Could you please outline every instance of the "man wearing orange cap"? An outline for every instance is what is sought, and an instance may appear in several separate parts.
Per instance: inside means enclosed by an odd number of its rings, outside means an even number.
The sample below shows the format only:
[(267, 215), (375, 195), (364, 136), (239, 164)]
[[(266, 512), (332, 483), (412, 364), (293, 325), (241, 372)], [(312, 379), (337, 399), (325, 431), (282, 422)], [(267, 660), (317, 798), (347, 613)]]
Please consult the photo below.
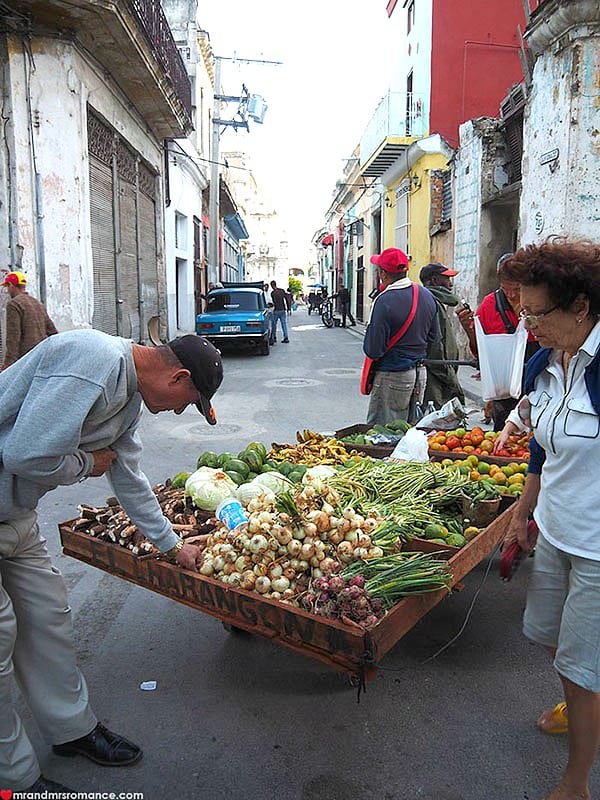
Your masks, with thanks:
[(1, 285), (7, 288), (10, 299), (6, 306), (5, 355), (1, 370), (5, 369), (28, 352), (41, 341), (58, 332), (42, 303), (26, 292), (27, 279), (23, 272), (14, 271), (7, 274), (4, 281)]
[[(426, 384), (426, 369), (422, 362), (426, 357), (428, 342), (433, 341), (436, 335), (436, 303), (431, 293), (422, 286), (416, 286), (408, 277), (408, 256), (399, 248), (388, 248), (380, 254), (372, 256), (370, 261), (378, 267), (380, 280), (384, 288), (374, 301), (364, 339), (363, 348), (365, 355), (377, 362), (366, 423), (372, 425), (377, 423), (384, 424), (398, 418), (415, 422), (416, 403), (422, 403)], [(410, 321), (401, 338), (390, 348), (390, 340)]]

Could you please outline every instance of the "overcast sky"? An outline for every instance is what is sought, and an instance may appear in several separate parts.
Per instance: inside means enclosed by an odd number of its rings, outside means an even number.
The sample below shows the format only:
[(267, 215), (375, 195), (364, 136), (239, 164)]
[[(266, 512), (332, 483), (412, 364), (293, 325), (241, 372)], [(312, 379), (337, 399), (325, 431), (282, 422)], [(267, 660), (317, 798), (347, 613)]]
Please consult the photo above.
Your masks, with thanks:
[[(200, 0), (199, 23), (209, 34), (214, 54), (218, 56), (281, 61), (281, 66), (222, 62), (222, 83), (225, 94), (238, 95), (244, 82), (250, 92), (262, 95), (269, 106), (263, 125), (250, 123), (250, 132), (227, 130), (221, 137), (221, 150), (244, 150), (252, 156), (252, 167), (259, 186), (283, 219), (290, 244), (290, 258), (302, 258), (309, 248), (312, 236), (321, 225), (331, 202), (336, 180), (342, 177), (344, 162), (352, 152), (390, 82), (389, 70), (392, 25), (385, 12), (386, 0), (306, 0), (292, 4), (281, 0)], [(230, 119), (236, 107), (230, 106)]]

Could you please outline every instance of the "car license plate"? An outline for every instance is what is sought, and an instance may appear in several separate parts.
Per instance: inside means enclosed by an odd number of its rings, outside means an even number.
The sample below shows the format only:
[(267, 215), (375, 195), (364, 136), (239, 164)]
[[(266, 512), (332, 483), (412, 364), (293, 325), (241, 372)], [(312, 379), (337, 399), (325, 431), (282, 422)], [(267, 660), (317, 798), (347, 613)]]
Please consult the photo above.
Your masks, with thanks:
[(241, 326), (239, 325), (224, 325), (220, 326), (220, 332), (225, 333), (236, 333), (241, 332)]

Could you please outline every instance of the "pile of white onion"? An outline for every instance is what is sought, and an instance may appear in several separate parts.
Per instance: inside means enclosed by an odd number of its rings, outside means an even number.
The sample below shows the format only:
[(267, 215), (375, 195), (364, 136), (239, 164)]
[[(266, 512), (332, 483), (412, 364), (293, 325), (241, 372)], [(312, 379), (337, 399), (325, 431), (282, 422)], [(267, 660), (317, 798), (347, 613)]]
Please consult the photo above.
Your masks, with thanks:
[(230, 532), (222, 523), (210, 535), (199, 566), (200, 573), (217, 579), (231, 586), (255, 591), (266, 597), (297, 605), (294, 598), (308, 589), (311, 579), (333, 575), (354, 561), (382, 557), (383, 550), (373, 544), (369, 535), (382, 521), (374, 511), (365, 517), (349, 507), (336, 511), (340, 502), (339, 495), (328, 486), (317, 487), (308, 485), (292, 496), (298, 512), (295, 516), (275, 508), (275, 497), (271, 493), (252, 498), (247, 507), (249, 518), (247, 523)]

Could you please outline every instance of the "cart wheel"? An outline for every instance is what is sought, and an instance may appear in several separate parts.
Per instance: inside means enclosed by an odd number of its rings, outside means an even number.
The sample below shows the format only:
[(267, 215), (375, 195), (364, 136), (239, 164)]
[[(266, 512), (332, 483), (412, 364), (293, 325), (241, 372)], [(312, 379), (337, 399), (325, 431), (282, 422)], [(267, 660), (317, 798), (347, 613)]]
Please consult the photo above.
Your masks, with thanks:
[(226, 622), (222, 622), (223, 628), (229, 633), (240, 635), (244, 635), (248, 632), (243, 629)]
[(350, 688), (358, 688), (360, 684), (360, 679), (358, 676), (354, 675), (347, 675), (347, 681)]

